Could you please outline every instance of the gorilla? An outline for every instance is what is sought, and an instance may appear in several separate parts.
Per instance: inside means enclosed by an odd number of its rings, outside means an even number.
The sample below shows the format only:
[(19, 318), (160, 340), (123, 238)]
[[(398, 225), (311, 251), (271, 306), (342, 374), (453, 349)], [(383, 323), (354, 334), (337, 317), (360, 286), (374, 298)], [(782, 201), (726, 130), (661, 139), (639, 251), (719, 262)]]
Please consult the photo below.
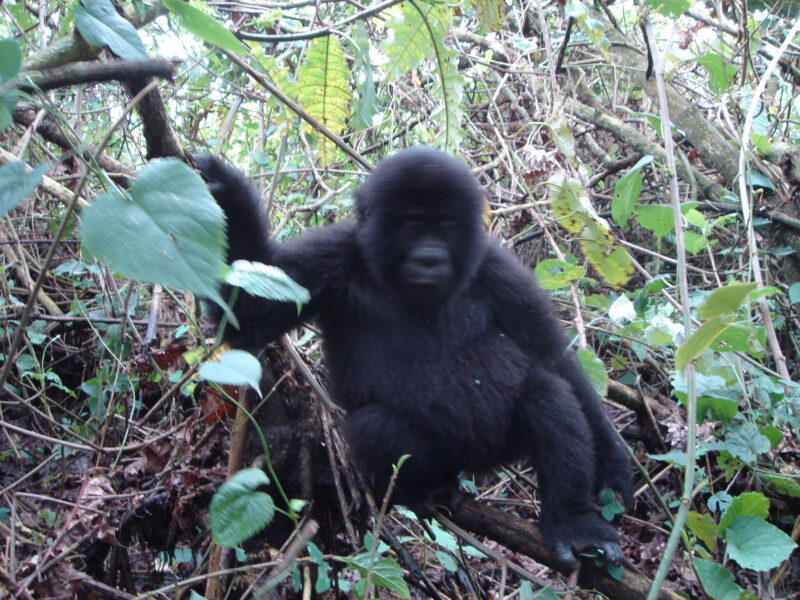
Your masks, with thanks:
[(400, 470), (392, 500), (428, 517), (439, 494), (455, 499), (459, 472), (483, 472), (515, 459), (528, 459), (537, 471), (542, 501), (541, 528), (559, 561), (570, 568), (576, 564), (575, 553), (591, 547), (601, 548), (613, 563), (622, 561), (617, 531), (599, 515), (594, 495), (611, 488), (629, 502), (631, 489), (628, 461), (594, 392), (570, 351), (547, 296), (536, 285), (530, 270), (488, 236), (483, 225), (484, 194), (466, 165), (439, 150), (413, 147), (382, 161), (356, 191), (356, 218), (312, 230), (286, 243), (271, 242), (259, 197), (241, 173), (210, 155), (197, 156), (194, 162), (228, 219), (228, 261), (242, 259), (276, 265), (310, 291), (310, 300), (299, 313), (294, 303), (268, 301), (240, 291), (233, 309), (242, 328), (225, 332), (225, 340), (235, 347), (254, 350), (302, 322), (313, 319), (321, 330), (332, 398), (346, 410), (345, 435), (356, 463), (380, 493), (384, 492), (394, 465), (402, 455), (411, 455)]

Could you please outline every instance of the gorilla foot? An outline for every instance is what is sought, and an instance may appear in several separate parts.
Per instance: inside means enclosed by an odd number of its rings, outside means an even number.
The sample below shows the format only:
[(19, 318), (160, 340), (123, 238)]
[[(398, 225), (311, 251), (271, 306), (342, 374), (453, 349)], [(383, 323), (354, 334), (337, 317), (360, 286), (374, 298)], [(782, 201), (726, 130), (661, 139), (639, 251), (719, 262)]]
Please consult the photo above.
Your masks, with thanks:
[(595, 513), (589, 513), (578, 515), (569, 515), (556, 519), (546, 520), (542, 522), (543, 533), (549, 542), (558, 563), (566, 569), (571, 571), (578, 567), (577, 555), (581, 552), (590, 549), (598, 549), (602, 551), (608, 561), (615, 565), (621, 564), (624, 558), (619, 542), (619, 535), (612, 526)]

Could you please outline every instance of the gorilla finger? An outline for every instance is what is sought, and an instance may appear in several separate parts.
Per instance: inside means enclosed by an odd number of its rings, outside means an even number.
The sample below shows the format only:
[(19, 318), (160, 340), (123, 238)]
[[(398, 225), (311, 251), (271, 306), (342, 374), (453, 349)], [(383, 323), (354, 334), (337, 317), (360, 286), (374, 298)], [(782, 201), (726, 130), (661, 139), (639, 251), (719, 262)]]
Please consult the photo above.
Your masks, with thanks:
[(619, 566), (623, 562), (624, 556), (619, 544), (615, 542), (603, 542), (600, 547), (603, 551), (605, 556), (610, 562), (616, 566)]
[(578, 566), (577, 560), (571, 548), (566, 544), (562, 542), (558, 542), (554, 548), (555, 556), (558, 563), (570, 571), (575, 570)]

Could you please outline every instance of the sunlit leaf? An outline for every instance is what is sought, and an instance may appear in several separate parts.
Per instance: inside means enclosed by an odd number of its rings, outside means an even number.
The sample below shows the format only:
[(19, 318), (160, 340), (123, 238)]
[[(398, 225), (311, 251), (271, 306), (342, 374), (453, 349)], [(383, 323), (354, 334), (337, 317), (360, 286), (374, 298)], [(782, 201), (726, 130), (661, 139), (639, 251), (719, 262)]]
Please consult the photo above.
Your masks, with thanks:
[(261, 365), (256, 357), (249, 353), (241, 350), (229, 350), (210, 360), (205, 362), (198, 368), (199, 375), (206, 380), (225, 385), (248, 385), (261, 396), (259, 385), (262, 373)]
[[(304, 61), (298, 69), (297, 78), (297, 87), (299, 103), (312, 117), (334, 133), (339, 134), (343, 132), (350, 114), (350, 104), (352, 97), (352, 91), (350, 83), (350, 70), (345, 57), (343, 48), (337, 37), (331, 35), (315, 39), (307, 49)], [(335, 156), (336, 147), (327, 137), (319, 136), (320, 161), (324, 165), (330, 164)]]
[(126, 194), (116, 190), (109, 191), (96, 198), (82, 213), (80, 231), (85, 249), (120, 273), (137, 280), (190, 291), (226, 306), (218, 291), (218, 286), (225, 267), (225, 223), (223, 213), (212, 197), (200, 176), (177, 159), (160, 159), (150, 163), (133, 183)]
[(145, 58), (148, 54), (134, 26), (117, 13), (114, 7), (109, 0), (81, 0), (81, 4), (74, 7), (76, 23), (82, 37), (89, 43), (95, 46), (107, 47), (118, 57), (131, 60)]
[(180, 0), (163, 0), (163, 5), (172, 13), (177, 16), (181, 24), (189, 31), (206, 43), (216, 46), (237, 55), (242, 56), (246, 54), (246, 49), (227, 27), (222, 25), (209, 15), (187, 3)]
[(731, 313), (738, 309), (747, 297), (750, 292), (756, 288), (757, 284), (753, 283), (733, 283), (716, 289), (709, 295), (698, 309), (698, 315), (705, 320), (713, 318), (724, 314)]

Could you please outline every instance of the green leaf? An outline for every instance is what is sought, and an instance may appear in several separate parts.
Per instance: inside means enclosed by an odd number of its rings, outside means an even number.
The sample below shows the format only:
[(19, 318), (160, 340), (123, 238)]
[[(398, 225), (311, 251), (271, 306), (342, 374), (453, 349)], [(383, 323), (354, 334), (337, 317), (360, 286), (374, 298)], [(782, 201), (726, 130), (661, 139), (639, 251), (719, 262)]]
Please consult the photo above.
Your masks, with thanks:
[(598, 396), (603, 397), (606, 395), (608, 388), (608, 376), (604, 364), (592, 349), (582, 349), (575, 353), (579, 364), (583, 372), (589, 380)]
[(631, 215), (640, 197), (643, 181), (641, 171), (643, 167), (651, 163), (654, 158), (650, 155), (646, 155), (639, 160), (628, 172), (626, 175), (619, 179), (615, 187), (611, 208), (613, 221), (624, 230), (628, 228), (628, 220)]
[(22, 61), (22, 52), (19, 44), (16, 39), (4, 38), (0, 38), (0, 86), (18, 75)]
[(168, 287), (187, 290), (226, 306), (216, 287), (226, 266), (223, 261), (225, 249), (224, 214), (211, 196), (203, 180), (190, 168), (175, 158), (154, 160), (141, 173), (125, 195), (115, 189), (100, 196), (82, 213), (80, 233), (85, 249), (118, 272), (140, 281), (158, 283)]
[(539, 286), (544, 289), (551, 290), (562, 289), (568, 287), (574, 282), (579, 280), (585, 277), (586, 271), (584, 267), (580, 265), (574, 265), (562, 260), (553, 258), (554, 259), (545, 259), (537, 264), (534, 271)]
[(450, 555), (445, 552), (441, 550), (437, 550), (435, 554), (437, 560), (442, 567), (449, 572), (454, 573), (458, 571), (458, 566), (454, 559)]
[(764, 175), (756, 171), (747, 171), (745, 178), (747, 184), (752, 187), (757, 188), (762, 188), (774, 192), (775, 189), (771, 181)]
[(784, 440), (784, 436), (782, 431), (778, 428), (772, 425), (766, 425), (759, 430), (760, 433), (769, 440), (771, 449), (774, 449), (780, 445)]
[(759, 455), (768, 452), (771, 448), (769, 439), (762, 435), (754, 424), (749, 422), (742, 422), (731, 426), (724, 440), (706, 442), (703, 446), (707, 450), (727, 452), (737, 459), (747, 464), (753, 464)]
[(763, 476), (776, 493), (793, 498), (800, 498), (800, 484), (792, 478), (790, 477), (774, 474), (768, 474)]
[(760, 518), (751, 516), (740, 516), (735, 518), (728, 528), (725, 535), (727, 546), (728, 555), (742, 567), (759, 571), (766, 571), (776, 567), (786, 560), (797, 545), (784, 532)]
[(698, 314), (702, 320), (707, 320), (729, 313), (731, 313), (738, 309), (747, 297), (750, 292), (756, 288), (757, 283), (733, 283), (717, 289), (709, 295), (698, 309)]
[[(410, 599), (410, 593), (407, 585), (403, 578), (403, 571), (399, 564), (391, 557), (382, 557), (374, 562), (372, 570), (372, 575), (371, 579), (374, 585), (382, 587), (394, 593), (399, 597), (403, 599)], [(370, 564), (370, 553), (366, 552), (355, 555), (350, 559), (344, 559), (344, 562), (366, 577)]]
[(695, 59), (697, 63), (704, 67), (708, 73), (710, 78), (710, 83), (713, 90), (720, 94), (728, 90), (737, 72), (736, 67), (731, 64), (729, 59), (715, 53), (708, 53)]
[(270, 300), (285, 302), (293, 302), (299, 305), (306, 304), (311, 300), (308, 290), (291, 279), (284, 271), (277, 267), (257, 262), (252, 262), (244, 260), (237, 260), (232, 265), (230, 270), (226, 273), (225, 278), (226, 283), (240, 287), (252, 295), (263, 297)]
[(789, 288), (788, 293), (790, 303), (794, 304), (800, 302), (800, 282), (796, 282)]
[[(346, 122), (350, 115), (350, 104), (353, 97), (350, 82), (350, 70), (346, 60), (343, 48), (337, 37), (330, 35), (313, 40), (306, 52), (304, 61), (297, 70), (297, 89), (299, 93), (299, 103), (312, 117), (334, 133), (339, 134), (345, 130)], [(332, 164), (335, 156), (336, 146), (327, 137), (319, 136), (320, 161), (324, 165)]]
[(677, 349), (675, 356), (676, 368), (681, 371), (687, 366), (690, 361), (698, 357), (703, 352), (727, 329), (734, 324), (726, 316), (719, 316), (704, 323), (696, 330), (688, 340)]
[(692, 0), (647, 0), (647, 4), (662, 15), (673, 18), (680, 17), (685, 12), (691, 8), (692, 4)]
[(699, 558), (694, 558), (693, 563), (697, 571), (704, 590), (713, 600), (739, 600), (742, 590), (735, 582), (732, 574), (719, 564)]
[(431, 113), (431, 121), (440, 127), (440, 137), (444, 139), (440, 145), (444, 148), (456, 148), (464, 133), (461, 123), (464, 112), (463, 108), (464, 78), (458, 69), (458, 57), (454, 52), (445, 48), (440, 41), (436, 45), (437, 50), (436, 59), (436, 71), (439, 76), (437, 83), (432, 92), (432, 96), (440, 100), (440, 104)]
[(491, 32), (499, 31), (505, 19), (508, 12), (508, 7), (504, 0), (471, 0), (476, 11), (480, 25), (485, 30)]
[(624, 513), (625, 507), (617, 498), (616, 494), (610, 489), (605, 489), (600, 495), (598, 499), (601, 507), (601, 516), (607, 521), (611, 522), (616, 516)]
[(207, 361), (199, 367), (199, 375), (205, 380), (224, 385), (248, 385), (252, 388), (261, 396), (259, 384), (262, 373), (260, 362), (251, 354), (241, 350), (228, 350), (212, 360)]
[(380, 110), (380, 101), (376, 91), (373, 75), (373, 67), (370, 60), (370, 43), (369, 32), (363, 22), (359, 21), (351, 31), (349, 36), (343, 40), (349, 47), (354, 59), (354, 75), (353, 79), (356, 83), (358, 95), (353, 102), (353, 115), (350, 121), (351, 126), (356, 129), (367, 129), (373, 126), (373, 118)]
[(30, 170), (22, 160), (3, 165), (0, 169), (0, 217), (7, 213), (21, 203), (23, 199), (35, 190), (43, 176), (49, 168), (47, 164), (43, 163)]
[(118, 57), (130, 60), (143, 58), (147, 58), (147, 52), (134, 26), (118, 14), (114, 7), (109, 0), (81, 0), (81, 5), (73, 7), (78, 29), (82, 37), (90, 44), (101, 47), (107, 47)]
[[(406, 2), (400, 5), (399, 11), (395, 11), (395, 17), (386, 23), (393, 36), (380, 46), (389, 59), (386, 69), (388, 78), (396, 79), (417, 66), (420, 61), (433, 55), (435, 51), (434, 42), (431, 38), (427, 25), (421, 13), (414, 7), (414, 3)], [(423, 8), (427, 10), (427, 15), (431, 17), (436, 21), (442, 18), (446, 19), (446, 15), (438, 16), (445, 11), (433, 3), (424, 3)]]
[(641, 226), (653, 232), (657, 237), (661, 237), (673, 231), (675, 223), (674, 218), (674, 212), (672, 206), (667, 205), (648, 204), (650, 205), (638, 205), (634, 210), (638, 221)]
[(205, 13), (189, 4), (180, 0), (163, 0), (164, 6), (172, 13), (177, 16), (181, 24), (189, 31), (203, 41), (240, 56), (244, 56), (248, 52), (230, 30)]
[(241, 470), (221, 486), (212, 499), (210, 508), (212, 536), (216, 544), (225, 547), (235, 547), (254, 535), (273, 520), (275, 509), (273, 501), (269, 494), (255, 490), (260, 486), (269, 484), (269, 478), (259, 469), (252, 468)]
[(684, 233), (684, 243), (687, 251), (690, 255), (694, 256), (707, 247), (708, 242), (702, 234), (691, 230), (686, 230)]
[(720, 520), (719, 528), (717, 533), (722, 537), (726, 530), (736, 517), (743, 516), (751, 516), (765, 519), (769, 513), (769, 501), (763, 494), (755, 492), (747, 492), (735, 497), (724, 513)]
[(702, 541), (709, 550), (715, 553), (717, 545), (717, 526), (713, 519), (707, 514), (700, 513), (695, 511), (689, 511), (687, 518), (687, 525), (689, 529), (696, 537)]

